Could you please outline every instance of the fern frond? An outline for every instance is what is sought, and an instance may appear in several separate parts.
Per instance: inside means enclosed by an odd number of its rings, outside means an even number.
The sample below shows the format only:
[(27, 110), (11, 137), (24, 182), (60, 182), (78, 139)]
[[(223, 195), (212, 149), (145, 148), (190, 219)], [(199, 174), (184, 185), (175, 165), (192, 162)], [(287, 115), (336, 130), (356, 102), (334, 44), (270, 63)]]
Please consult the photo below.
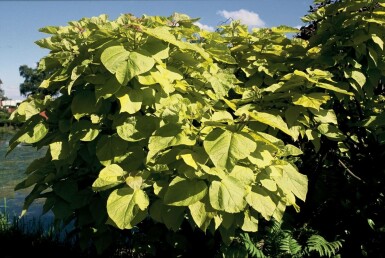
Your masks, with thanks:
[(338, 241), (329, 242), (319, 235), (311, 235), (307, 241), (306, 251), (311, 252), (315, 251), (316, 252), (321, 256), (325, 256), (330, 257), (333, 255), (335, 255), (338, 250), (342, 247), (342, 241), (336, 240)]
[(257, 258), (266, 258), (266, 257), (261, 249), (258, 248), (257, 243), (254, 243), (250, 238), (249, 234), (245, 233), (244, 232), (241, 236), (242, 242), (250, 257)]
[(297, 254), (302, 250), (302, 246), (300, 245), (296, 239), (295, 240), (291, 234), (286, 234), (286, 235), (280, 242), (280, 250), (284, 252), (287, 254), (293, 255)]
[(280, 234), (282, 230), (281, 228), (282, 224), (283, 221), (272, 220), (273, 223), (271, 227), (270, 228), (270, 234), (273, 235)]

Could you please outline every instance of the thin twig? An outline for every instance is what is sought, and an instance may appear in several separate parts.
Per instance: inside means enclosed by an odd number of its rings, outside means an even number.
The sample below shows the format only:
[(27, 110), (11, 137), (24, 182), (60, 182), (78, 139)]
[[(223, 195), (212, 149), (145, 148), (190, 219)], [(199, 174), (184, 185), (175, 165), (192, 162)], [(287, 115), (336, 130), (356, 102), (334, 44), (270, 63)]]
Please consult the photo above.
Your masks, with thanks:
[(363, 182), (364, 184), (365, 182), (365, 181), (353, 173), (339, 158), (338, 160), (341, 166), (342, 165), (347, 171), (347, 172), (355, 178)]

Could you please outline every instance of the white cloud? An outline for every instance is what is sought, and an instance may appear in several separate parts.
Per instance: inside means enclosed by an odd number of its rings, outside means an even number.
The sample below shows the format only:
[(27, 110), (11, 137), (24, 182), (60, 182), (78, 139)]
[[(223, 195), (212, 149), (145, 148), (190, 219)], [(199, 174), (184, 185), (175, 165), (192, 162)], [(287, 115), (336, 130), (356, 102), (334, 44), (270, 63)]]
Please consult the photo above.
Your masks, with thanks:
[(203, 24), (199, 22), (195, 22), (194, 24), (200, 28), (204, 30), (210, 31), (214, 31), (215, 30), (214, 27)]
[(240, 20), (243, 24), (254, 27), (265, 27), (265, 22), (260, 18), (258, 14), (244, 9), (241, 9), (237, 11), (233, 11), (221, 10), (216, 13), (227, 19)]

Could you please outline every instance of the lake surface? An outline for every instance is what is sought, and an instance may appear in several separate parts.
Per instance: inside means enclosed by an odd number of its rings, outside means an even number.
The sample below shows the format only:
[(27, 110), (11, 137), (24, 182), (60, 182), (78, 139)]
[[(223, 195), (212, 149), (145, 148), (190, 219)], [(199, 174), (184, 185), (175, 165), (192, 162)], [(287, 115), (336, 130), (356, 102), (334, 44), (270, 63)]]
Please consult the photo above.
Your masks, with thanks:
[[(14, 187), (20, 182), (26, 178), (25, 171), (26, 169), (32, 161), (45, 155), (46, 148), (38, 150), (32, 146), (20, 145), (14, 149), (11, 153), (6, 156), (9, 141), (12, 137), (12, 134), (6, 133), (0, 133), (0, 213), (5, 213), (11, 216), (19, 216), (22, 210), (24, 199), (33, 188), (30, 188), (14, 191)], [(52, 214), (48, 213), (41, 217), (42, 210), (42, 206), (44, 203), (44, 199), (36, 200), (30, 207), (25, 216), (27, 218), (43, 217), (45, 219), (52, 218)]]

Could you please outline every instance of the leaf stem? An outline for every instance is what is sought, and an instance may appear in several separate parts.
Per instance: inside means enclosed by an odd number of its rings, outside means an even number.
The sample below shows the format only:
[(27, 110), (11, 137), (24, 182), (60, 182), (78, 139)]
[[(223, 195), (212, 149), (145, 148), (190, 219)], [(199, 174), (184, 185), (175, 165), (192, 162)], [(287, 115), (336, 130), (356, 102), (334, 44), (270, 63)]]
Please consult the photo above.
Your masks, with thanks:
[(348, 173), (355, 178), (363, 182), (364, 184), (365, 182), (365, 181), (353, 173), (339, 158), (338, 160), (339, 164), (344, 168), (345, 168)]

